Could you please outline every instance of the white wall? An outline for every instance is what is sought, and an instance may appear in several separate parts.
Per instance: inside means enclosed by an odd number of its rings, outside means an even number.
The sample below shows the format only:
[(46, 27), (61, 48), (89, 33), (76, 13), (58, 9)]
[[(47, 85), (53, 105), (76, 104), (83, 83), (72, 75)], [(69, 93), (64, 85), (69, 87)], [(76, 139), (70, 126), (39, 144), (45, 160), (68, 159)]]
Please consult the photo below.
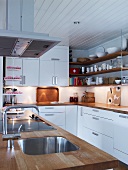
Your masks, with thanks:
[[(85, 91), (90, 92), (94, 92), (95, 94), (95, 102), (99, 103), (103, 103), (105, 104), (107, 100), (107, 93), (110, 89), (110, 87), (108, 86), (106, 87), (87, 87), (89, 88), (83, 87), (58, 87), (59, 89), (59, 102), (69, 102), (70, 95), (71, 96), (73, 96), (76, 92), (78, 93), (79, 101), (81, 101), (81, 98), (83, 94)], [(24, 93), (20, 96), (18, 96), (17, 95), (18, 103), (25, 103), (29, 104), (36, 103), (36, 87), (16, 87), (18, 90), (23, 92)], [(128, 86), (122, 86), (121, 89), (121, 105), (124, 106), (128, 106)]]
[[(0, 108), (2, 108), (3, 104), (3, 96), (2, 98), (3, 94), (2, 96), (3, 92), (3, 57), (0, 56)], [(1, 118), (1, 114), (0, 112), (0, 116)]]

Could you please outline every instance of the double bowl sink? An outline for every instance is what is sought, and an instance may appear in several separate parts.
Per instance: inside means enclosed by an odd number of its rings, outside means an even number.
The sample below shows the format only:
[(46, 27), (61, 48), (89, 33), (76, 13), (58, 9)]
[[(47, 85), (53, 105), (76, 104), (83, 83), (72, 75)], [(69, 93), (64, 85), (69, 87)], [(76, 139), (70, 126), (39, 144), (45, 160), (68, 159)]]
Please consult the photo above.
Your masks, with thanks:
[(23, 152), (24, 153), (30, 155), (37, 155), (48, 154), (57, 153), (66, 152), (75, 151), (79, 149), (80, 148), (65, 138), (63, 137), (55, 136), (53, 137), (46, 137), (36, 138), (32, 138), (22, 139), (18, 140), (19, 146), (20, 144), (21, 149)]

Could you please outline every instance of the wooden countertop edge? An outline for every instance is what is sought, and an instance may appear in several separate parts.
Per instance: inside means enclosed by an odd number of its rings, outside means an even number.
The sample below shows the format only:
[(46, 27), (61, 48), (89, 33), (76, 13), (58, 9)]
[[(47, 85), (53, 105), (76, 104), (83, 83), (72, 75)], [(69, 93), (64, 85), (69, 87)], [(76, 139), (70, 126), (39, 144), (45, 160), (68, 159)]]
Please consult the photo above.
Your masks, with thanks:
[(6, 170), (10, 168), (10, 167), (14, 167), (11, 169), (19, 170), (29, 169), (34, 170), (36, 169), (41, 170), (64, 169), (69, 170), (73, 169), (80, 170), (86, 169), (87, 170), (100, 170), (114, 168), (118, 167), (118, 160), (114, 157), (99, 149), (92, 145), (73, 135), (59, 127), (48, 121), (47, 121), (39, 116), (42, 120), (44, 120), (49, 124), (50, 124), (56, 128), (58, 130), (44, 131), (23, 132), (21, 134), (22, 139), (27, 138), (32, 138), (37, 137), (35, 138), (50, 136), (61, 136), (66, 138), (76, 145), (80, 147), (79, 150), (70, 152), (58, 153), (54, 154), (38, 155), (35, 156), (31, 155), (27, 155), (22, 152), (19, 145), (17, 141), (14, 142), (15, 148), (12, 152), (6, 148), (7, 146), (7, 141), (2, 141), (2, 135), (0, 134), (1, 135), (0, 146), (0, 151), (1, 149), (0, 155), (3, 159), (0, 159), (0, 163), (4, 170)]
[[(100, 109), (111, 111), (119, 113), (128, 114), (128, 106), (116, 106), (108, 104), (98, 103), (91, 103), (77, 102), (78, 103), (72, 102), (66, 102), (57, 104), (45, 103), (36, 103), (37, 106), (62, 106), (66, 105), (66, 106), (70, 105), (74, 105), (83, 106), (95, 108)], [(127, 110), (124, 110), (125, 109)]]

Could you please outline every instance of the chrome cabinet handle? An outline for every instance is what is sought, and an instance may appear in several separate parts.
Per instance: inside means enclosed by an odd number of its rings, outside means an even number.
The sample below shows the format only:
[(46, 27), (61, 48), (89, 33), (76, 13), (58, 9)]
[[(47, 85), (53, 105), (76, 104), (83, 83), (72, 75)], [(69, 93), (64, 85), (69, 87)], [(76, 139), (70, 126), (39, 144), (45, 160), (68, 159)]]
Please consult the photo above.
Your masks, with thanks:
[(55, 80), (53, 75), (52, 80), (52, 84), (55, 85)]
[(83, 116), (83, 107), (81, 107), (81, 116)]
[(21, 78), (20, 84), (23, 84), (23, 76), (22, 75), (20, 76)]
[(118, 116), (121, 118), (125, 118), (126, 119), (127, 118), (128, 120), (128, 116), (120, 115)]
[(51, 58), (51, 60), (61, 60), (58, 58)]
[(45, 109), (54, 109), (54, 107), (45, 107)]
[(24, 81), (24, 85), (26, 81), (25, 82), (26, 78), (27, 77), (23, 76)]
[(91, 111), (98, 112), (99, 112), (99, 110), (94, 109)]
[(57, 75), (55, 78), (55, 83), (57, 86)]
[(54, 114), (45, 114), (45, 116), (54, 116)]
[(93, 119), (98, 120), (100, 119), (96, 117), (92, 117)]
[(94, 132), (92, 132), (93, 135), (98, 136), (98, 134)]

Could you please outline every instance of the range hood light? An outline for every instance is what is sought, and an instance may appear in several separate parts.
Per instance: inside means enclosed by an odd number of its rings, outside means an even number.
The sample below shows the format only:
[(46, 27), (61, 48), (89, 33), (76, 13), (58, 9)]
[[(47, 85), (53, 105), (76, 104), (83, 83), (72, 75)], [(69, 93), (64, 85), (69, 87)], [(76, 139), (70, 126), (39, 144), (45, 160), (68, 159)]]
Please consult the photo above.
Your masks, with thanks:
[(16, 56), (21, 56), (26, 49), (30, 44), (32, 41), (33, 40), (27, 39), (18, 38), (18, 39), (13, 50), (11, 55)]

